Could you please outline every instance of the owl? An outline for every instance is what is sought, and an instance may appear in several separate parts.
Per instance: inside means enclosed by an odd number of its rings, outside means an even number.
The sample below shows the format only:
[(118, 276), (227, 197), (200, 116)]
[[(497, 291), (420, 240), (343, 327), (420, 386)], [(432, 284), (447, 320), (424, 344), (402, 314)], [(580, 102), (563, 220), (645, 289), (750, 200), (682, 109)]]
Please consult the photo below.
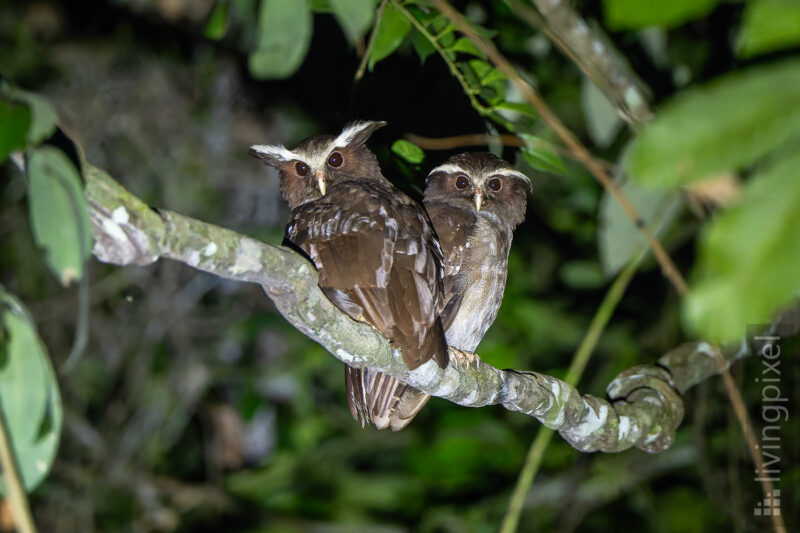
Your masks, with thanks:
[[(429, 173), (423, 202), (438, 235), (444, 256), (444, 283), (445, 307), (441, 316), (449, 346), (459, 350), (473, 352), (496, 317), (502, 300), (506, 280), (508, 256), (514, 230), (524, 219), (527, 202), (527, 192), (533, 188), (529, 178), (502, 159), (488, 153), (465, 153), (454, 156)], [(418, 413), (430, 396), (409, 385), (394, 397), (396, 405), (414, 405)]]
[(507, 262), (514, 229), (524, 220), (527, 203), (527, 193), (533, 188), (530, 179), (504, 160), (489, 153), (477, 152), (456, 155), (429, 172), (423, 202), (437, 232), (444, 255), (444, 284), (445, 304), (442, 319), (449, 345), (459, 350), (474, 352), (487, 330), (495, 320), (502, 300), (507, 274)]
[[(376, 157), (364, 144), (375, 130), (383, 126), (385, 122), (357, 122), (346, 126), (338, 136), (313, 136), (304, 140), (293, 151), (281, 146), (256, 145), (250, 148), (250, 154), (279, 169), (281, 194), (292, 209), (284, 240), (309, 257), (319, 271), (319, 285), (328, 298), (353, 319), (368, 323), (401, 350), (404, 362), (411, 370), (433, 358), (443, 369), (447, 364), (447, 347), (440, 315), (444, 307), (443, 290), (442, 253), (430, 220), (423, 208), (393, 186), (382, 174)], [(348, 404), (354, 417), (362, 423), (373, 423), (380, 429), (401, 430), (420, 409), (413, 397), (399, 400), (408, 385), (380, 372), (345, 367), (345, 382)]]

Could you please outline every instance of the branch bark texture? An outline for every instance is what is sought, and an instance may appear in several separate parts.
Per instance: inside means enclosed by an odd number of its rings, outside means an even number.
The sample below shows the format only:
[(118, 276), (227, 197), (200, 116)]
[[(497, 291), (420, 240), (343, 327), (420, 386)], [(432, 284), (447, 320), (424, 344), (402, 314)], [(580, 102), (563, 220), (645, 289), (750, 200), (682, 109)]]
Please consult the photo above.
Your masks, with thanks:
[[(101, 170), (86, 163), (84, 173), (95, 241), (93, 253), (98, 260), (119, 265), (134, 264), (145, 265), (162, 258), (172, 259), (227, 279), (260, 284), (290, 324), (321, 345), (338, 359), (354, 367), (370, 367), (394, 376), (429, 394), (469, 407), (479, 407), (496, 404), (535, 417), (581, 451), (621, 451), (634, 446), (651, 453), (668, 448), (684, 415), (680, 393), (718, 372), (714, 347), (703, 344), (688, 344), (666, 354), (656, 365), (635, 367), (620, 374), (608, 387), (608, 400), (582, 394), (562, 380), (534, 372), (498, 369), (482, 361), (478, 356), (451, 349), (451, 362), (444, 370), (432, 361), (412, 371), (406, 367), (399, 352), (369, 325), (353, 321), (330, 302), (318, 287), (316, 270), (305, 258), (290, 249), (258, 241), (226, 229), (169, 211), (150, 208)], [(726, 365), (745, 352), (726, 354)]]

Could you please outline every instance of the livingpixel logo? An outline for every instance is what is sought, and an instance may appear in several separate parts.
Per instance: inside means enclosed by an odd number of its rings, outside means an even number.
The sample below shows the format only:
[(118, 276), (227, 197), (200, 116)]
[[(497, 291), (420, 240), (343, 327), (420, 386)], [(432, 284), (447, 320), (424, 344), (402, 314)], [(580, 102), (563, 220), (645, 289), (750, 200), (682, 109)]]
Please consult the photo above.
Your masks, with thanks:
[(763, 423), (759, 443), (757, 447), (761, 455), (762, 462), (755, 470), (754, 481), (761, 483), (765, 490), (763, 499), (756, 503), (753, 509), (754, 516), (781, 516), (781, 505), (780, 490), (774, 488), (774, 484), (781, 483), (781, 426), (789, 421), (789, 400), (782, 387), (781, 356), (780, 336), (774, 335), (754, 336), (756, 343), (760, 344), (761, 374), (755, 380), (761, 386), (761, 404), (760, 415)]

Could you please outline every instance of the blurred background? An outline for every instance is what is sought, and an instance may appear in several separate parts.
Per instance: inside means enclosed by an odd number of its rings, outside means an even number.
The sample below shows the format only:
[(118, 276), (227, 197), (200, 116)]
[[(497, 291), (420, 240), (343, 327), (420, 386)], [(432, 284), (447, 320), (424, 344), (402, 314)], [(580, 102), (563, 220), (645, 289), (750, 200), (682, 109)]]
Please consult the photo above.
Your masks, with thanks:
[[(225, 281), (164, 259), (151, 266), (118, 268), (91, 261), (90, 337), (87, 350), (71, 373), (58, 377), (65, 410), (59, 453), (47, 480), (30, 496), (35, 517), (42, 532), (496, 531), (529, 446), (541, 426), (534, 419), (499, 407), (468, 409), (434, 398), (407, 429), (399, 433), (363, 429), (351, 418), (343, 394), (343, 365), (287, 324), (258, 286)], [(246, 154), (249, 144), (282, 143), (291, 146), (310, 134), (335, 133), (350, 119), (388, 120), (369, 142), (388, 178), (419, 200), (426, 171), (455, 153), (479, 147), (427, 150), (424, 161), (415, 165), (391, 152), (392, 143), (409, 134), (433, 138), (504, 131), (477, 113), (445, 63), (436, 53), (423, 60), (409, 41), (354, 82), (368, 36), (351, 40), (323, 2), (314, 1), (313, 29), (307, 54), (296, 72), (280, 80), (257, 80), (248, 64), (258, 6), (255, 0), (231, 2), (224, 36), (213, 33), (213, 0), (83, 0), (71, 2), (19, 1), (0, 3), (0, 71), (6, 79), (51, 100), (65, 130), (85, 148), (88, 159), (152, 206), (163, 207), (278, 244), (289, 212), (278, 192), (277, 174)], [(608, 531), (624, 525), (634, 531), (752, 530), (752, 505), (759, 493), (744, 443), (719, 379), (714, 379), (687, 394), (686, 419), (671, 450), (653, 456), (637, 450), (611, 455), (579, 454), (556, 436), (525, 504), (520, 531)], [(516, 231), (504, 301), (498, 319), (477, 350), (484, 360), (500, 368), (530, 369), (562, 377), (610, 283), (597, 251), (603, 190), (579, 164), (563, 157), (563, 171), (542, 172), (514, 147), (491, 146), (533, 179), (526, 222)], [(535, 85), (555, 112), (602, 159), (615, 162), (632, 133), (568, 58), (500, 1), (455, 3), (474, 21), (496, 31), (494, 41)], [(651, 90), (653, 101), (742, 66), (730, 41), (746, 9), (742, 2), (706, 2), (707, 10), (667, 29), (604, 30)], [(75, 331), (77, 289), (62, 288), (43, 263), (29, 228), (24, 179), (11, 165), (0, 166), (0, 282), (28, 305), (57, 370), (67, 357)], [(646, 260), (602, 336), (579, 390), (600, 396), (619, 370), (651, 362), (687, 338), (680, 324), (679, 299), (652, 260)], [(682, 209), (664, 238), (680, 269), (687, 271), (695, 260), (694, 239), (704, 210)], [(608, 20), (600, 2), (577, 1), (581, 16), (599, 26)], [(757, 366), (734, 371), (747, 399), (758, 398), (751, 384)], [(797, 465), (783, 472), (797, 483)], [(0, 523), (9, 528), (7, 508)]]

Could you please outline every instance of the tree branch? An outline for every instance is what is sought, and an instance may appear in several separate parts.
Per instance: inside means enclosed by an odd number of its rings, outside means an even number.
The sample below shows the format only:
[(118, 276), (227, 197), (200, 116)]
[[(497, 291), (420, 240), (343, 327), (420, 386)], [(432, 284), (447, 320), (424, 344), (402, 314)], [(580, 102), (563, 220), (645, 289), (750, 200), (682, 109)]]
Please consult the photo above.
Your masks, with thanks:
[[(635, 446), (650, 452), (661, 451), (669, 446), (683, 415), (683, 408), (679, 393), (718, 372), (713, 347), (702, 343), (682, 346), (664, 356), (656, 366), (638, 366), (620, 374), (608, 387), (609, 401), (588, 395), (581, 396), (577, 390), (561, 380), (539, 373), (498, 369), (481, 361), (478, 356), (451, 349), (451, 364), (444, 370), (431, 361), (412, 371), (405, 366), (400, 353), (369, 325), (352, 320), (327, 299), (318, 286), (316, 271), (306, 259), (290, 249), (258, 241), (225, 229), (169, 211), (152, 209), (126, 190), (100, 169), (84, 163), (88, 199), (95, 238), (94, 256), (101, 261), (116, 264), (149, 264), (160, 258), (169, 258), (224, 278), (260, 284), (282, 314), (292, 325), (325, 348), (338, 359), (354, 367), (370, 367), (397, 377), (429, 394), (471, 407), (499, 404), (510, 410), (534, 416), (549, 428), (556, 430), (573, 446), (582, 451), (620, 451)], [(742, 354), (723, 354), (726, 366)]]
[(605, 95), (624, 119), (634, 128), (652, 119), (652, 112), (649, 106), (647, 90), (645, 86), (600, 28), (588, 25), (569, 1), (529, 0), (535, 5), (539, 12), (519, 0), (510, 0), (509, 4), (513, 12), (528, 24), (541, 31), (557, 45)]

